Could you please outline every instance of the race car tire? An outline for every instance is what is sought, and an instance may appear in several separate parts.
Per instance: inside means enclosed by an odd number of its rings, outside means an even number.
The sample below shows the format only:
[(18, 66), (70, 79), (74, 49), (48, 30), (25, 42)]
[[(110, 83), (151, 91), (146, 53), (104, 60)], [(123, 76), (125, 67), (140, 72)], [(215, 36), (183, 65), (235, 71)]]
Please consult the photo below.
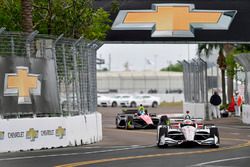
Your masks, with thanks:
[(160, 148), (165, 148), (169, 145), (166, 144), (164, 145), (160, 145), (160, 142), (161, 136), (164, 136), (162, 135), (166, 136), (168, 132), (168, 128), (166, 127), (162, 127), (160, 128), (158, 134), (159, 132), (158, 137), (157, 146)]
[(136, 107), (136, 102), (131, 102), (131, 105), (129, 105), (133, 108)]
[[(220, 143), (219, 132), (217, 127), (211, 127), (210, 130), (210, 137), (212, 137), (216, 136), (218, 139), (218, 144)], [(218, 148), (219, 146), (219, 145), (214, 144), (210, 146), (212, 147), (210, 148)]]
[(159, 125), (169, 125), (166, 123), (170, 120), (169, 119), (166, 115), (162, 115), (164, 116), (161, 116), (159, 123)]
[(157, 102), (153, 102), (152, 104), (152, 108), (156, 108), (158, 105), (158, 103)]
[(116, 122), (115, 122), (117, 130), (118, 129), (119, 129), (118, 123), (119, 125), (118, 120), (116, 117)]
[(117, 102), (112, 102), (112, 106), (111, 104), (112, 107), (117, 107)]
[(131, 129), (131, 126), (130, 128), (129, 124), (133, 124), (133, 117), (131, 116), (127, 116), (126, 125), (125, 124), (125, 129)]

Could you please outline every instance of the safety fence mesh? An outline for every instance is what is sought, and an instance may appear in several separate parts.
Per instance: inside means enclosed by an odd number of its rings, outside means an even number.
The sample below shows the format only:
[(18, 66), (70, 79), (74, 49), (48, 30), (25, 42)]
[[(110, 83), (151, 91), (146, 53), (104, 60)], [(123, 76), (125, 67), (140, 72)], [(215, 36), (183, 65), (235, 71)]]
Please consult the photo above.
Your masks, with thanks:
[[(15, 57), (27, 57), (43, 59), (49, 59), (53, 60), (57, 78), (56, 76), (57, 85), (54, 87), (57, 89), (60, 108), (56, 111), (52, 111), (55, 113), (48, 113), (45, 110), (46, 116), (78, 115), (91, 113), (96, 111), (97, 101), (96, 78), (96, 50), (102, 45), (97, 41), (89, 41), (82, 38), (78, 39), (74, 39), (64, 38), (63, 35), (59, 36), (45, 35), (40, 34), (36, 31), (29, 34), (26, 33), (8, 32), (1, 28), (0, 31), (0, 57), (6, 57), (10, 56)], [(7, 111), (1, 111), (0, 115), (8, 117), (6, 115)], [(16, 113), (16, 117), (20, 117), (23, 113)], [(34, 116), (37, 113), (33, 113)]]

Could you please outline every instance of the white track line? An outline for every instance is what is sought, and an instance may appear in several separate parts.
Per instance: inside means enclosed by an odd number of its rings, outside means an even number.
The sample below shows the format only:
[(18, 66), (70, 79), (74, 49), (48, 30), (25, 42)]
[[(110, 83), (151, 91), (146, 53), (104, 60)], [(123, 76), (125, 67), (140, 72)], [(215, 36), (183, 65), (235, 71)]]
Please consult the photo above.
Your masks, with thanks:
[(243, 159), (247, 159), (250, 158), (250, 156), (243, 156), (245, 157), (241, 157), (231, 158), (218, 160), (206, 162), (193, 165), (190, 167), (199, 167), (210, 164), (222, 162), (231, 161)]
[(126, 148), (115, 149), (111, 149), (95, 151), (85, 152), (81, 153), (77, 152), (73, 153), (57, 154), (44, 155), (30, 156), (15, 157), (9, 158), (4, 158), (0, 159), (0, 161), (7, 161), (16, 160), (31, 159), (40, 158), (55, 157), (66, 156), (81, 155), (94, 154), (99, 153), (103, 153), (119, 151), (130, 150), (134, 149), (145, 148), (153, 147), (156, 145), (152, 145), (148, 146), (133, 146)]

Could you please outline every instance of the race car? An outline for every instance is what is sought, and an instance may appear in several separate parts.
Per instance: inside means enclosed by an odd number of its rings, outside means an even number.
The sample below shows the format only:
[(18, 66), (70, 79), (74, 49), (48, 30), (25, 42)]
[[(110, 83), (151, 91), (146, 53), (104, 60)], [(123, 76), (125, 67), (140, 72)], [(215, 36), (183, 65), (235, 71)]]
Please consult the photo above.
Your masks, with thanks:
[(159, 119), (156, 114), (149, 113), (148, 115), (147, 110), (145, 110), (145, 113), (147, 113), (143, 115), (139, 115), (137, 109), (126, 109), (128, 110), (123, 110), (123, 112), (122, 113), (118, 113), (116, 117), (116, 127), (118, 128), (131, 129), (144, 128), (142, 129), (151, 128), (156, 128), (159, 122)]
[(190, 144), (207, 145), (214, 148), (218, 148), (220, 144), (220, 140), (219, 135), (218, 128), (212, 124), (203, 124), (203, 123), (202, 119), (191, 119), (191, 117), (187, 117), (183, 119), (170, 119), (166, 116), (161, 116), (159, 124), (157, 128), (157, 146), (161, 148), (169, 146), (185, 144)]

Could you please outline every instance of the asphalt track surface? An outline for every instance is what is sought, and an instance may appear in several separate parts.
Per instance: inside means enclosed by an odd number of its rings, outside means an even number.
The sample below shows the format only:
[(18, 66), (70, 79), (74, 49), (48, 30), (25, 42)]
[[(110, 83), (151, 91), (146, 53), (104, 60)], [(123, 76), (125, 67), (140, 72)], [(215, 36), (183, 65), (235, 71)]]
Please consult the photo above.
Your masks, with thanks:
[[(196, 146), (188, 147), (170, 147), (163, 149), (156, 148), (156, 130), (131, 130), (115, 129), (115, 115), (122, 109), (118, 108), (97, 108), (103, 115), (103, 141), (95, 144), (78, 147), (73, 147), (44, 150), (39, 150), (22, 152), (8, 153), (0, 153), (0, 167), (50, 167), (54, 166), (61, 167), (76, 167), (80, 166), (97, 167), (122, 167), (135, 166), (152, 167), (156, 166), (173, 167), (193, 167), (197, 166), (208, 167), (248, 167), (250, 163), (250, 126), (244, 125), (241, 123), (239, 118), (233, 117), (214, 120), (208, 123), (215, 123), (219, 128), (221, 140), (221, 145), (219, 149), (213, 148)], [(163, 107), (155, 109), (149, 109), (149, 112), (160, 113), (176, 113), (181, 112), (182, 108), (177, 106), (173, 106), (169, 107)]]

